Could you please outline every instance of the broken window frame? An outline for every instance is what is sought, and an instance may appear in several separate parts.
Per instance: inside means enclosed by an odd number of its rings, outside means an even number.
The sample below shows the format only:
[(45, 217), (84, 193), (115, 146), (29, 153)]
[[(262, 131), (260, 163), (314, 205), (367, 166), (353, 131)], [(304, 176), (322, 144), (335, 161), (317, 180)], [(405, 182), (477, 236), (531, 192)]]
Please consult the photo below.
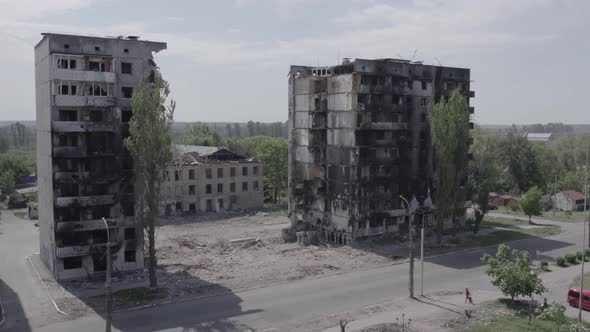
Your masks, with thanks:
[[(80, 89), (79, 90), (80, 82), (72, 81), (68, 81), (56, 80), (54, 84), (54, 95), (69, 95), (74, 96), (79, 95)], [(63, 92), (66, 91), (66, 93)]]
[(96, 82), (83, 82), (83, 90), (86, 96), (101, 97), (112, 97), (113, 95), (114, 85), (110, 83)]
[(121, 74), (126, 75), (132, 75), (133, 69), (133, 63), (129, 62), (121, 62)]
[(66, 55), (58, 54), (60, 55), (55, 55), (55, 65), (57, 69), (70, 70), (82, 70), (81, 66), (78, 65), (83, 62), (83, 57), (78, 56)]

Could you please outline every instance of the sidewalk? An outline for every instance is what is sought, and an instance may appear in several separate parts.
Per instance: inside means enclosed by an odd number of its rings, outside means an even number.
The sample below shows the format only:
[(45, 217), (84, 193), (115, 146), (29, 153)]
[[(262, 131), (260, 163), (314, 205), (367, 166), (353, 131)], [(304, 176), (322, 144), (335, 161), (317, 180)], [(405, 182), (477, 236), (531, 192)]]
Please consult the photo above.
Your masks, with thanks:
[[(414, 300), (407, 298), (397, 300), (375, 306), (360, 309), (354, 313), (344, 313), (338, 317), (332, 317), (332, 321), (336, 324), (339, 319), (350, 319), (345, 331), (356, 332), (369, 328), (395, 323), (397, 317), (401, 323), (402, 314), (406, 315), (404, 320), (412, 319), (411, 327), (417, 331), (454, 331), (455, 325), (466, 320), (465, 309), (474, 310), (482, 303), (505, 297), (500, 291), (482, 291), (470, 289), (474, 301), (473, 305), (464, 303), (464, 293), (457, 291), (446, 294), (439, 292), (428, 294), (424, 297), (418, 297)], [(553, 270), (542, 274), (543, 281), (548, 290), (542, 297), (534, 296), (540, 302), (545, 296), (550, 304), (554, 301), (566, 306), (566, 316), (577, 319), (578, 309), (568, 305), (566, 301), (567, 290), (572, 280), (579, 274), (580, 265), (563, 268), (551, 266)], [(340, 327), (337, 325), (323, 331), (326, 332), (340, 332)], [(590, 321), (590, 313), (582, 311), (583, 320)], [(470, 320), (478, 320), (477, 312)]]
[[(411, 319), (411, 329), (419, 331), (454, 331), (455, 324), (452, 323), (466, 320), (465, 311), (477, 309), (481, 303), (493, 300), (501, 296), (501, 292), (479, 291), (473, 291), (472, 296), (474, 300), (474, 304), (465, 303), (464, 294), (457, 291), (447, 295), (438, 291), (433, 294), (427, 294), (423, 297), (418, 297), (414, 300), (407, 298), (381, 305), (388, 308), (386, 311), (378, 313), (362, 319), (352, 321), (346, 326), (346, 330), (353, 332), (372, 327), (387, 324), (395, 323), (397, 317), (401, 323), (403, 314), (406, 322)], [(324, 332), (340, 332), (340, 327), (337, 326), (324, 330)]]

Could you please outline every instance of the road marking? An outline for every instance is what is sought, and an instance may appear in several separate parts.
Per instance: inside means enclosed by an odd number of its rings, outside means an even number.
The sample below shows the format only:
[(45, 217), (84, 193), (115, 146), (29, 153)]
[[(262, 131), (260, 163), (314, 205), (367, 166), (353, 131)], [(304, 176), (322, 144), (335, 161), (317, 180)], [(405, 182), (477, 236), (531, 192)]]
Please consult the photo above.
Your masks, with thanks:
[(43, 286), (48, 297), (54, 306), (58, 313), (63, 314), (61, 315), (69, 316), (66, 312), (62, 311), (54, 300), (51, 296), (48, 290), (48, 288), (44, 281), (42, 279), (40, 275), (30, 258), (31, 256), (26, 257), (36, 274), (39, 280)]

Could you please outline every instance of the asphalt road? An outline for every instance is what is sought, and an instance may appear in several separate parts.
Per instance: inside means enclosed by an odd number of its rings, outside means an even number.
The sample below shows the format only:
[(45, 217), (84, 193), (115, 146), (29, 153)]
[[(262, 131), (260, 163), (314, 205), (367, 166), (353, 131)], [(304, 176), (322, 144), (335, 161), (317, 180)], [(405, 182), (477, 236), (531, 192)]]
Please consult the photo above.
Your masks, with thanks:
[[(308, 279), (281, 285), (198, 299), (143, 309), (114, 313), (113, 322), (115, 331), (243, 331), (252, 330), (284, 331), (285, 326), (371, 305), (408, 297), (408, 264), (397, 265), (365, 270), (322, 278)], [(36, 233), (27, 228), (26, 222), (16, 220), (8, 221), (4, 221), (0, 228), (0, 251), (10, 250), (12, 254), (11, 265), (20, 260), (23, 266), (0, 272), (0, 276), (18, 296), (26, 313), (24, 317), (30, 329), (37, 331), (55, 332), (60, 331), (99, 331), (104, 329), (104, 319), (97, 315), (91, 315), (75, 320), (63, 321), (37, 314), (38, 310), (53, 309), (43, 297), (43, 291), (26, 266), (24, 256), (31, 253), (31, 239), (36, 240)], [(466, 287), (476, 290), (493, 290), (480, 259), (483, 252), (496, 252), (496, 247), (433, 257), (425, 259), (424, 294), (436, 291), (461, 291)], [(543, 256), (553, 257), (574, 251), (582, 241), (581, 235), (582, 225), (578, 223), (563, 224), (566, 232), (547, 238), (533, 238), (512, 242), (510, 247), (529, 250), (535, 258), (535, 250), (541, 250)], [(416, 266), (416, 295), (420, 292), (419, 262)], [(11, 238), (12, 246), (5, 243), (5, 238)], [(30, 295), (35, 296), (34, 302), (25, 298)], [(15, 238), (14, 232), (20, 234), (20, 239)], [(32, 306), (35, 301), (40, 301), (37, 306)], [(22, 248), (15, 251), (13, 246)]]

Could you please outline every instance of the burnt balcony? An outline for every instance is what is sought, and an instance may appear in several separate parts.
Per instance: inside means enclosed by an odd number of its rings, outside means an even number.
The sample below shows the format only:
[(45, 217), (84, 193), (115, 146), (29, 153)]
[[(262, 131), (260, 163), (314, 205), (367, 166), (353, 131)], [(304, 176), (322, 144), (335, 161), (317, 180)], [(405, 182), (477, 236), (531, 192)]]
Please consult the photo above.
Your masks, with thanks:
[(98, 107), (112, 107), (116, 105), (116, 97), (89, 96), (67, 95), (53, 95), (53, 104), (56, 106), (62, 106), (83, 107), (87, 106)]
[(467, 95), (468, 95), (469, 98), (474, 98), (475, 96), (475, 92), (473, 91), (469, 91)]
[(85, 148), (78, 146), (54, 146), (53, 149), (53, 155), (54, 157), (77, 158), (83, 158), (87, 156), (85, 149)]
[(90, 173), (88, 172), (55, 172), (54, 175), (54, 181), (58, 183), (77, 183), (81, 182), (89, 177)]
[(469, 122), (469, 129), (474, 129), (474, 123), (473, 122)]
[(407, 130), (408, 126), (406, 122), (372, 122), (362, 121), (357, 127), (358, 130)]
[(470, 114), (474, 114), (474, 107), (469, 107), (469, 112)]
[[(57, 222), (56, 227), (56, 232), (68, 232), (72, 231), (76, 232), (98, 230), (104, 230), (105, 228), (104, 222), (100, 219), (93, 220), (72, 221), (66, 222)], [(134, 224), (133, 217), (127, 217), (123, 218), (119, 218), (112, 220), (108, 220), (108, 226), (110, 229), (128, 227), (132, 226)]]
[(81, 196), (59, 197), (55, 198), (55, 203), (56, 207), (69, 207), (78, 206), (83, 207), (88, 206), (92, 206), (113, 205), (115, 200), (113, 193), (108, 195), (103, 195)]
[(53, 131), (56, 132), (114, 132), (116, 128), (114, 122), (102, 121), (95, 122), (91, 121), (53, 121)]

